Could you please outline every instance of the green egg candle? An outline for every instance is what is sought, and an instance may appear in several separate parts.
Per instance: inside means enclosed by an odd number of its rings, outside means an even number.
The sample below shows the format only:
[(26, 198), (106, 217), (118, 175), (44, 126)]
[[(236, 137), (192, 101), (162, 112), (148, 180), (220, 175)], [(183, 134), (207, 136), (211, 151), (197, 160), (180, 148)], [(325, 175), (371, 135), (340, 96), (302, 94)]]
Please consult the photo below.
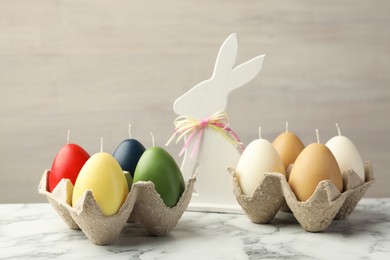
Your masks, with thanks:
[(125, 177), (128, 185), (128, 189), (130, 193), (131, 187), (132, 189), (133, 179), (130, 173), (126, 171), (125, 170), (124, 175)]
[(164, 203), (169, 207), (173, 207), (176, 205), (185, 189), (185, 183), (181, 172), (175, 161), (170, 154), (161, 147), (153, 146), (145, 151), (141, 157), (137, 165), (134, 176), (134, 183), (141, 181), (150, 181), (154, 183), (156, 191), (159, 193)]
[(75, 205), (82, 195), (87, 190), (91, 190), (94, 198), (102, 211), (103, 214), (108, 216), (116, 214), (126, 199), (129, 192), (128, 185), (124, 174), (119, 164), (112, 155), (103, 152), (101, 147), (101, 152), (93, 155), (83, 166), (79, 174), (74, 187), (72, 201), (72, 205)]

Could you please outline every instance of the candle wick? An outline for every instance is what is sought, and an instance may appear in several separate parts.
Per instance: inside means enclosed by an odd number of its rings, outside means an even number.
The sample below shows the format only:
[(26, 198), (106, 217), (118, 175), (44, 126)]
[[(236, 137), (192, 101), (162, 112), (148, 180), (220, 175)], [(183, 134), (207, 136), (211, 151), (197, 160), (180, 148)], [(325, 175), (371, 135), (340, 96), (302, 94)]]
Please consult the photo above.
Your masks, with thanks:
[(101, 151), (99, 152), (103, 152), (103, 137), (101, 137)]
[(315, 129), (316, 133), (317, 141), (317, 143), (320, 143), (319, 132), (319, 130), (317, 129)]
[(338, 135), (341, 136), (341, 133), (338, 123), (335, 124), (338, 132)]
[(288, 132), (288, 121), (286, 121), (286, 132)]
[(128, 134), (130, 140), (131, 138), (131, 124), (129, 124), (128, 127)]
[(262, 135), (261, 130), (262, 132), (262, 127), (259, 127), (259, 139), (262, 139)]
[(150, 132), (150, 133), (152, 140), (152, 147), (156, 146), (155, 145), (155, 141), (154, 136), (152, 132)]
[(67, 144), (69, 144), (70, 140), (70, 129), (68, 129), (67, 136)]

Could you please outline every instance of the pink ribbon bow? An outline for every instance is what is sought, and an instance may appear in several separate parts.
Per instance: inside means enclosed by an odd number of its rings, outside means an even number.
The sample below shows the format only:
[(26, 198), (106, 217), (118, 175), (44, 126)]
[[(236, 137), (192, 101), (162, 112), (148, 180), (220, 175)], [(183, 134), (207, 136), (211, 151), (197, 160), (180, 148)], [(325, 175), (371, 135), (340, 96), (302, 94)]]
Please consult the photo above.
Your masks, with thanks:
[(178, 156), (182, 156), (189, 146), (192, 140), (197, 137), (195, 145), (191, 153), (191, 158), (198, 153), (205, 128), (208, 127), (218, 132), (227, 140), (235, 146), (240, 148), (244, 151), (244, 147), (238, 136), (228, 125), (228, 120), (226, 112), (220, 111), (205, 119), (199, 120), (192, 117), (185, 116), (181, 116), (177, 118), (174, 122), (175, 128), (175, 133), (171, 137), (166, 144), (167, 147), (173, 139), (178, 135), (176, 142), (177, 143), (185, 136), (189, 134)]

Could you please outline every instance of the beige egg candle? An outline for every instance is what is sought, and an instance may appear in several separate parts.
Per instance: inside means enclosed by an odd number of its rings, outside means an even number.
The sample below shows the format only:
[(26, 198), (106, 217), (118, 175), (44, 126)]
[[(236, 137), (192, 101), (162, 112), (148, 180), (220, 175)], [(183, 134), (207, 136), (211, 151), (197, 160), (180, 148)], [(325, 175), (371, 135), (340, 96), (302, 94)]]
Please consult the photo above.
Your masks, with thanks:
[(99, 206), (104, 215), (109, 216), (116, 214), (126, 199), (129, 192), (127, 181), (119, 164), (112, 155), (103, 152), (103, 139), (101, 142), (101, 152), (93, 155), (84, 165), (80, 171), (74, 187), (72, 199), (72, 205), (74, 206), (86, 190), (91, 190), (94, 198)]
[(301, 152), (304, 148), (305, 147), (304, 145), (298, 136), (288, 130), (288, 122), (286, 122), (286, 132), (282, 133), (276, 137), (272, 144), (282, 160), (286, 171), (290, 164), (294, 163), (296, 159)]
[(280, 173), (285, 174), (285, 169), (282, 161), (279, 155), (275, 149), (269, 141), (261, 137), (261, 128), (259, 128), (259, 139), (254, 140), (246, 147), (239, 160), (236, 169), (237, 177), (243, 194), (251, 196), (254, 191), (257, 187), (261, 179), (266, 172), (276, 172)]
[(359, 152), (354, 144), (351, 140), (346, 137), (341, 135), (340, 128), (336, 122), (336, 126), (338, 131), (338, 135), (333, 137), (325, 144), (331, 151), (335, 157), (342, 173), (351, 169), (357, 173), (364, 183), (365, 179), (364, 163)]
[(317, 143), (313, 143), (307, 146), (298, 156), (291, 170), (288, 183), (299, 201), (306, 201), (311, 197), (320, 182), (324, 180), (330, 180), (341, 193), (343, 190), (343, 183), (340, 169), (335, 157), (329, 148), (323, 144), (320, 143), (318, 131), (316, 128), (317, 139)]

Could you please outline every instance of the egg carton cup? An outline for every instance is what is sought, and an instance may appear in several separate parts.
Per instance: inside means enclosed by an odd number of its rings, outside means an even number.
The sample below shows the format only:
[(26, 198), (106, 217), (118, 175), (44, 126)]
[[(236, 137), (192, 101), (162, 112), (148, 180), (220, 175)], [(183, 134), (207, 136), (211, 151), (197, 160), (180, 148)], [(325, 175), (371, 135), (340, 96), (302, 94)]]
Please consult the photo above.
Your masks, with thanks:
[(104, 215), (96, 201), (91, 190), (86, 190), (75, 205), (71, 206), (73, 190), (73, 186), (69, 179), (62, 179), (51, 193), (48, 190), (48, 182), (50, 170), (45, 170), (42, 176), (38, 189), (39, 193), (46, 196), (49, 202), (58, 213), (67, 225), (72, 229), (81, 229), (90, 241), (98, 245), (106, 245), (115, 241), (126, 224), (130, 220), (134, 221), (136, 219), (150, 235), (157, 236), (162, 236), (168, 234), (176, 225), (190, 202), (194, 185), (197, 177), (193, 176), (188, 182), (185, 189), (176, 206), (171, 208), (166, 206), (161, 197), (157, 192), (152, 182), (140, 182), (134, 183), (125, 201), (119, 210), (117, 214), (109, 216)]
[(285, 203), (288, 208), (293, 214), (299, 223), (306, 231), (313, 232), (317, 232), (325, 230), (331, 223), (333, 219), (345, 219), (350, 215), (371, 184), (374, 182), (374, 178), (371, 164), (368, 160), (365, 164), (365, 182), (351, 169), (342, 173), (344, 191), (341, 193), (331, 181), (327, 180), (321, 181), (318, 185), (312, 196), (305, 202), (298, 201), (294, 193), (289, 185), (285, 176), (280, 173), (264, 173), (264, 174), (253, 194), (249, 196), (242, 193), (236, 172), (234, 168), (229, 168), (234, 194), (238, 202), (247, 216), (252, 222), (262, 224), (270, 222)]

